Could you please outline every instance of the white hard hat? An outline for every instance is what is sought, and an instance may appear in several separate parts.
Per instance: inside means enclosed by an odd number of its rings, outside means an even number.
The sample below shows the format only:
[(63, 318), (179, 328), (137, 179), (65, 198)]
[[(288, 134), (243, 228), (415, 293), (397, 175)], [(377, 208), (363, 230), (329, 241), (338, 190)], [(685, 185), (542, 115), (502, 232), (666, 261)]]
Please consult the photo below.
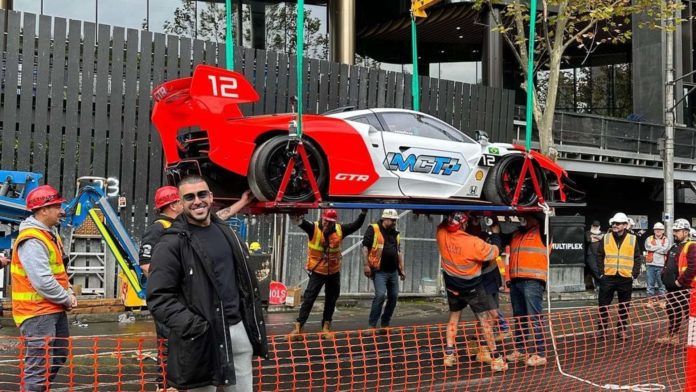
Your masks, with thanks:
[(610, 225), (616, 222), (617, 223), (629, 223), (629, 219), (625, 213), (618, 212), (609, 221)]
[(692, 228), (689, 233), (691, 234), (689, 235), (691, 240), (696, 240), (696, 229)]
[(674, 221), (673, 230), (690, 230), (691, 226), (689, 222), (685, 219), (678, 219)]
[(385, 209), (382, 214), (381, 217), (383, 219), (389, 219), (398, 220), (399, 216), (397, 211), (394, 209)]
[(665, 230), (665, 226), (660, 222), (656, 222), (653, 227), (653, 230)]
[(634, 226), (635, 225), (635, 221), (631, 218), (629, 216), (628, 220), (628, 224), (631, 226)]

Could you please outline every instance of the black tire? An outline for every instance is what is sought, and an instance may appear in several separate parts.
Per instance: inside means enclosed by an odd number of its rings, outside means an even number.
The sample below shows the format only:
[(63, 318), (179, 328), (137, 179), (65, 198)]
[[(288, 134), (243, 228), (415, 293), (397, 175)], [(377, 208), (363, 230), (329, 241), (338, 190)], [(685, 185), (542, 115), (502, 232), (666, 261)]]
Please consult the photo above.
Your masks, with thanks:
[[(270, 201), (275, 200), (277, 194), (288, 163), (290, 159), (290, 153), (287, 148), (289, 136), (276, 136), (266, 141), (253, 152), (248, 173), (250, 189), (260, 201)], [(288, 202), (314, 201), (314, 194), (304, 169), (302, 161), (298, 156), (293, 173), (287, 186), (283, 200)], [(327, 180), (327, 168), (323, 157), (317, 148), (309, 141), (304, 141), (304, 146), (318, 186), (322, 191)]]
[[(509, 155), (500, 160), (491, 170), (485, 182), (483, 192), (485, 199), (495, 204), (502, 205), (511, 205), (513, 200), (514, 194), (524, 162), (524, 155), (520, 154)], [(531, 177), (527, 175), (522, 188), (518, 202), (518, 206), (531, 206), (536, 205), (538, 201), (538, 197), (534, 189)], [(535, 163), (534, 167), (542, 193), (546, 193), (546, 179), (541, 169)]]

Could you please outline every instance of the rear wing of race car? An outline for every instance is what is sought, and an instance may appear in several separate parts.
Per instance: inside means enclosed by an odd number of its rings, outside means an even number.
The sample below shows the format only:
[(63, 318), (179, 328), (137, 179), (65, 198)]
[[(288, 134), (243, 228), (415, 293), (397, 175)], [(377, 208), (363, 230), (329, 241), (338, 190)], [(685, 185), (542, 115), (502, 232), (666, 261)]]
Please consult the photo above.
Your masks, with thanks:
[(259, 96), (252, 85), (240, 73), (206, 65), (198, 65), (195, 69), (192, 77), (181, 78), (166, 82), (156, 87), (152, 93), (154, 103), (152, 121), (159, 131), (166, 160), (169, 164), (178, 161), (177, 147), (176, 140), (179, 129), (195, 126), (205, 129), (210, 129), (219, 123), (228, 119), (244, 117), (237, 104), (259, 101)]

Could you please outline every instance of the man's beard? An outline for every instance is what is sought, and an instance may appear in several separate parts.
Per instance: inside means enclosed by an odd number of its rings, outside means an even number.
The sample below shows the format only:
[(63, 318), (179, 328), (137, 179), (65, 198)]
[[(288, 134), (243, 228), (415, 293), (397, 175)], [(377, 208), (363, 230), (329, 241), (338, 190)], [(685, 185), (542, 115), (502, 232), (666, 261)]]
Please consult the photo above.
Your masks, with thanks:
[(206, 215), (201, 218), (196, 217), (193, 212), (192, 210), (184, 210), (184, 213), (189, 220), (195, 222), (201, 223), (205, 223), (208, 219), (210, 216), (210, 209), (206, 202), (205, 207), (209, 208), (208, 209)]

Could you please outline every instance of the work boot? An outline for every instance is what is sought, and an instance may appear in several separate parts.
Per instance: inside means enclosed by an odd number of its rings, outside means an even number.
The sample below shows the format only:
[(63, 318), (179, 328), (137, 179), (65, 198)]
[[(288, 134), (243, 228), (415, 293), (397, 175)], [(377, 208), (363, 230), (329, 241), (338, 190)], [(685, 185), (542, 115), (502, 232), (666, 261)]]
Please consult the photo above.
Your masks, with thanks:
[(508, 370), (508, 365), (505, 361), (505, 360), (502, 356), (491, 360), (491, 370), (495, 372), (503, 371)]
[(547, 361), (545, 357), (540, 356), (537, 354), (533, 354), (527, 359), (526, 364), (526, 365), (531, 367), (538, 366), (542, 366), (547, 364)]
[(500, 333), (496, 335), (495, 340), (497, 342), (503, 342), (503, 341), (512, 337), (512, 331), (510, 330), (506, 330), (508, 331), (500, 332)]
[(369, 328), (365, 329), (363, 332), (363, 336), (372, 336), (376, 334), (377, 332), (377, 327), (375, 326), (369, 326)]
[(679, 346), (680, 344), (680, 339), (678, 335), (671, 336), (669, 344), (673, 345), (674, 346)]
[(290, 332), (289, 337), (290, 340), (297, 341), (302, 339), (302, 324), (299, 322), (294, 322), (293, 325), (293, 330)]
[(333, 339), (334, 335), (334, 334), (330, 329), (331, 322), (329, 321), (323, 321), (322, 326), (322, 337), (325, 339)]
[(509, 362), (512, 362), (525, 361), (526, 355), (522, 353), (515, 349), (512, 353), (506, 356), (506, 360)]
[(444, 357), (444, 366), (447, 367), (453, 367), (456, 365), (457, 361), (456, 354), (452, 353), (453, 354), (445, 354)]
[(484, 346), (480, 347), (478, 352), (476, 356), (476, 360), (482, 363), (484, 363), (491, 364), (493, 360), (491, 356), (491, 354), (488, 348), (489, 347), (482, 347)]

